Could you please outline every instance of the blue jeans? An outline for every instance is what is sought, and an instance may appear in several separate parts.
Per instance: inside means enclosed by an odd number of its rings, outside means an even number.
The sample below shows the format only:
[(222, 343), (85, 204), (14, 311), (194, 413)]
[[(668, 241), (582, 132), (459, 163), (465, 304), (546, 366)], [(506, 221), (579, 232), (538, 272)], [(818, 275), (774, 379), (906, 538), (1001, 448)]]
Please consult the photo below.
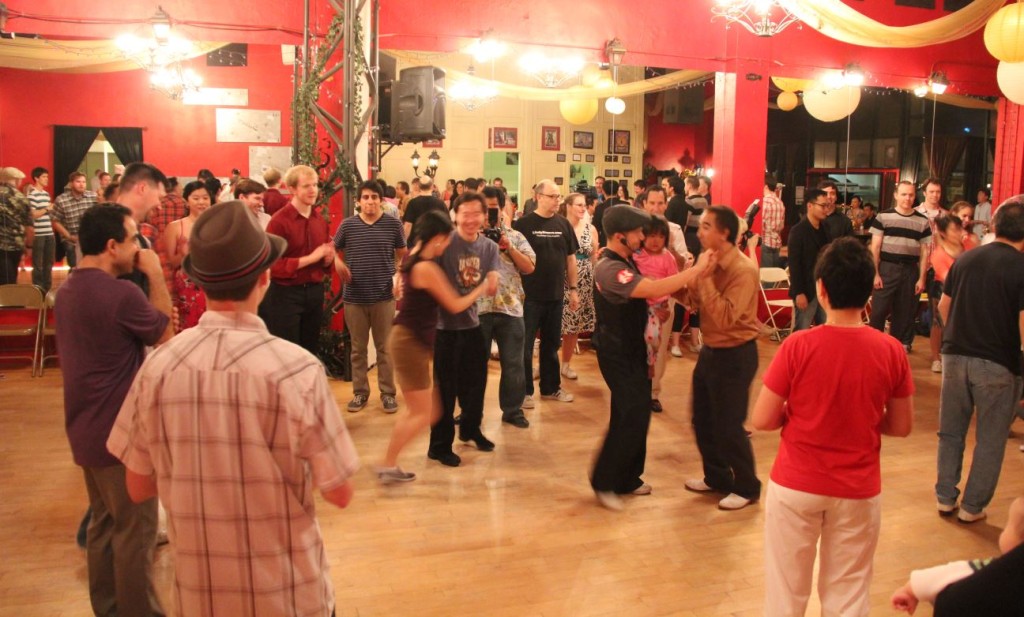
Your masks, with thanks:
[(955, 505), (960, 492), (957, 486), (961, 478), (965, 439), (975, 406), (977, 409), (976, 444), (961, 506), (964, 511), (973, 514), (981, 512), (992, 499), (1001, 470), (1010, 426), (1014, 418), (1021, 393), (1022, 381), (1005, 367), (989, 360), (961, 355), (942, 354), (942, 385), (940, 399), (940, 414), (939, 441), (937, 461), (938, 477), (935, 487), (938, 502), (947, 505)]
[(561, 329), (563, 310), (563, 300), (545, 301), (531, 301), (528, 296), (524, 303), (524, 318), (525, 334), (523, 354), (525, 389), (526, 395), (534, 395), (532, 358), (533, 354), (533, 341), (539, 329), (540, 333), (539, 368), (540, 372), (540, 393), (544, 395), (555, 394), (560, 388), (560, 368), (558, 355), (561, 342)]
[(817, 298), (809, 299), (808, 304), (806, 309), (798, 309), (794, 300), (793, 313), (793, 332), (808, 329), (813, 325), (819, 325), (825, 322), (826, 316)]
[(499, 403), (503, 413), (507, 414), (520, 410), (525, 395), (524, 384), (523, 352), (524, 338), (524, 321), (522, 317), (515, 317), (500, 313), (479, 314), (481, 332), (489, 351), (491, 339), (497, 341), (501, 371), (499, 390)]
[(780, 248), (771, 248), (766, 246), (762, 246), (761, 251), (761, 267), (784, 267), (782, 258), (780, 254), (781, 250)]
[(56, 248), (55, 235), (37, 235), (34, 239), (32, 250), (32, 261), (33, 265), (32, 278), (33, 284), (43, 289), (44, 293), (49, 291), (52, 286), (52, 272), (55, 256), (55, 246)]

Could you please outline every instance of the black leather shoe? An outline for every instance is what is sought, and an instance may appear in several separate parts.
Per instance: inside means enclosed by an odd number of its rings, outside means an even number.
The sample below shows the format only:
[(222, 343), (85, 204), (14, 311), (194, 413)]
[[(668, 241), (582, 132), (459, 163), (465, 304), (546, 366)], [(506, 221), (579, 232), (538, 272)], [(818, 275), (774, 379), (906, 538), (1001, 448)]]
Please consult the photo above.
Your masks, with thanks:
[(529, 422), (521, 410), (518, 410), (510, 413), (503, 413), (502, 418), (502, 422), (510, 424), (519, 428), (529, 428)]
[(651, 411), (657, 413), (662, 413), (663, 409), (662, 405), (658, 399), (651, 399)]
[(467, 443), (471, 441), (474, 443), (478, 450), (485, 452), (489, 452), (493, 451), (495, 447), (494, 443), (487, 439), (479, 430), (475, 435), (467, 436), (459, 436), (460, 441)]
[(461, 458), (457, 455), (450, 451), (440, 452), (428, 451), (428, 458), (439, 462), (443, 465), (453, 467), (459, 466), (461, 462)]

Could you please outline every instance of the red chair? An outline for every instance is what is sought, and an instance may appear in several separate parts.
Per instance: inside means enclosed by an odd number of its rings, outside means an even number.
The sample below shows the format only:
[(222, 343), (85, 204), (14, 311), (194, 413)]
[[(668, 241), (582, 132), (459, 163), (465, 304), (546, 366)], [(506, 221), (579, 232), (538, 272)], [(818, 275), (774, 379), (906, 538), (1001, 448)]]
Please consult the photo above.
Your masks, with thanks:
[(37, 363), (41, 330), (41, 322), (44, 305), (43, 292), (37, 287), (30, 284), (9, 284), (0, 286), (0, 311), (3, 315), (0, 325), (0, 337), (15, 338), (33, 337), (32, 355), (10, 354), (4, 351), (3, 359), (24, 358), (32, 361), (32, 377), (36, 376)]

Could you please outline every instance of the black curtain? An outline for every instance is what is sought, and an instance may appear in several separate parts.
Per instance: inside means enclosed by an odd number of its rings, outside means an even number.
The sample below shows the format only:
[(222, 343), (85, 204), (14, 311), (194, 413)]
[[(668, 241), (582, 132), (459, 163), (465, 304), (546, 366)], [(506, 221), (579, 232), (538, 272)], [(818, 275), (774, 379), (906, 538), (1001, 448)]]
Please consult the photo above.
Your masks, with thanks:
[(912, 136), (905, 139), (902, 150), (902, 159), (900, 167), (900, 176), (898, 180), (906, 179), (915, 182), (920, 171), (920, 167), (924, 138)]
[(100, 129), (95, 127), (66, 126), (56, 125), (54, 129), (54, 157), (53, 180), (52, 184), (55, 195), (62, 193), (71, 173), (76, 171), (99, 133)]
[(977, 193), (978, 190), (984, 186), (985, 180), (982, 176), (985, 156), (987, 156), (986, 149), (985, 138), (968, 138), (965, 155), (964, 178), (964, 197), (973, 203), (973, 198)]
[(125, 128), (103, 127), (102, 131), (121, 163), (125, 165), (135, 162), (143, 162), (142, 128)]

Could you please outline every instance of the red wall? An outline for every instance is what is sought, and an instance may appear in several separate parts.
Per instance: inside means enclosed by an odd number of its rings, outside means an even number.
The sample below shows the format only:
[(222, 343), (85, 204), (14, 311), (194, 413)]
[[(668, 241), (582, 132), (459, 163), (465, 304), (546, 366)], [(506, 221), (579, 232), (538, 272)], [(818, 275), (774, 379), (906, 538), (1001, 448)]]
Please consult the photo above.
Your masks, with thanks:
[[(36, 166), (53, 168), (53, 125), (143, 127), (144, 157), (169, 175), (194, 176), (199, 168), (209, 168), (219, 176), (227, 176), (234, 166), (248, 174), (248, 143), (217, 143), (215, 137), (215, 106), (185, 105), (149, 88), (148, 75), (142, 71), (88, 74), (64, 74), (7, 69), (0, 70), (0, 166), (15, 166), (26, 172)], [(250, 45), (248, 67), (207, 67), (203, 56), (190, 63), (204, 79), (204, 87), (248, 88), (249, 109), (279, 110), (282, 114), (281, 143), (260, 145), (291, 145), (292, 68), (282, 64), (280, 46)], [(63, 184), (53, 178), (52, 186)]]

